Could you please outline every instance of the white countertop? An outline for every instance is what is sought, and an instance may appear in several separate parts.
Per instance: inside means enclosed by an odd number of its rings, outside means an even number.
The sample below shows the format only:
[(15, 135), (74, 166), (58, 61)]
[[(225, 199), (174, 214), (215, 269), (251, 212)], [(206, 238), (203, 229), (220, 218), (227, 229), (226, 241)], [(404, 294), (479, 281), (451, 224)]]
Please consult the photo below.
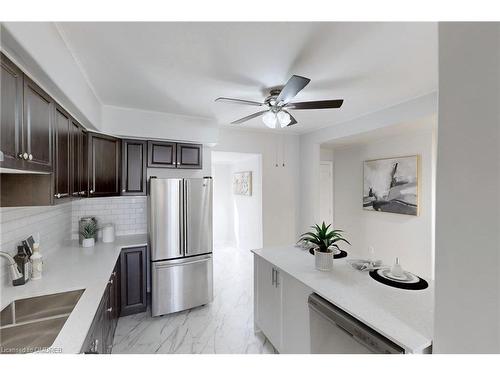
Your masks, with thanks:
[(429, 281), (429, 287), (424, 290), (416, 291), (399, 289), (384, 285), (371, 278), (368, 273), (355, 270), (345, 261), (350, 258), (334, 259), (333, 271), (327, 272), (314, 270), (314, 257), (308, 251), (292, 246), (280, 246), (254, 250), (254, 254), (258, 255), (309, 287), (318, 294), (391, 340), (411, 353), (419, 353), (432, 344), (434, 292), (433, 283)]
[(72, 353), (79, 353), (105, 290), (107, 284), (122, 248), (141, 246), (147, 246), (147, 234), (116, 237), (115, 243), (106, 243), (98, 242), (94, 248), (80, 248), (77, 241), (73, 241), (44, 256), (43, 277), (39, 280), (31, 280), (23, 286), (10, 286), (1, 288), (1, 310), (14, 300), (80, 289), (86, 289), (58, 335), (51, 347), (55, 352)]

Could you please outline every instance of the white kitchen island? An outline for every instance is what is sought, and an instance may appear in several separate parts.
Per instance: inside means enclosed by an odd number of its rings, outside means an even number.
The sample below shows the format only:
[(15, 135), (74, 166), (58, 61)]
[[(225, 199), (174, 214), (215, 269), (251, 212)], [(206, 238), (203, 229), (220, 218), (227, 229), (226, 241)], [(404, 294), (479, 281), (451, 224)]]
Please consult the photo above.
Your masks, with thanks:
[(346, 262), (350, 258), (335, 259), (333, 271), (325, 272), (314, 269), (314, 257), (306, 251), (291, 245), (287, 246), (268, 247), (252, 251), (254, 255), (254, 310), (255, 328), (262, 331), (280, 353), (310, 353), (308, 295), (314, 292), (404, 349), (405, 353), (427, 353), (431, 351), (433, 331), (433, 284), (429, 281), (429, 288), (417, 291), (398, 289), (384, 285), (372, 279), (368, 273), (355, 270)]

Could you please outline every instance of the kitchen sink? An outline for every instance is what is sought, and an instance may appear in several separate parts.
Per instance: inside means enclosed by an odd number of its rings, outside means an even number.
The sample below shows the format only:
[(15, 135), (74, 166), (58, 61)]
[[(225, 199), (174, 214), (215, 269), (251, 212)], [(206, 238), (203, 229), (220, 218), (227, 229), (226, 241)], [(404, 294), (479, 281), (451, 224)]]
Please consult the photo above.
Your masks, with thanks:
[(0, 353), (22, 353), (40, 351), (51, 346), (73, 309), (76, 305), (84, 291), (84, 289), (23, 299), (14, 301), (3, 309), (0, 313)]

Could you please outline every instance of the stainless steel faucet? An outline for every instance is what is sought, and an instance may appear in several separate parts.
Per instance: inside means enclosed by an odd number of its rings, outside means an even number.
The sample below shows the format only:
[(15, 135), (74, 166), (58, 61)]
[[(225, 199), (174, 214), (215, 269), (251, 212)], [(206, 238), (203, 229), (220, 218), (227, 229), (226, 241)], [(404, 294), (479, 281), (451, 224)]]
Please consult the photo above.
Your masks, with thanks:
[(13, 282), (23, 277), (22, 273), (20, 272), (14, 259), (11, 255), (5, 252), (1, 251), (0, 252), (0, 256), (5, 258), (8, 260), (9, 264), (9, 269), (11, 278)]

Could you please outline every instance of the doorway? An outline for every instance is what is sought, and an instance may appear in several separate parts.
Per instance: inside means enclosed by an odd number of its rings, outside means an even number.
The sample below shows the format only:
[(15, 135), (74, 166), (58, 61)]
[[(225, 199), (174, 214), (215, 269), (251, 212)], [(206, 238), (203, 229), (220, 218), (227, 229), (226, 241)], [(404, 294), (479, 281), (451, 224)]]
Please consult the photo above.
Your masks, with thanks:
[[(242, 250), (258, 249), (262, 247), (262, 201), (261, 154), (212, 151), (212, 174), (214, 182), (213, 211), (214, 248), (232, 247)], [(237, 187), (238, 183), (243, 183), (245, 188)]]

